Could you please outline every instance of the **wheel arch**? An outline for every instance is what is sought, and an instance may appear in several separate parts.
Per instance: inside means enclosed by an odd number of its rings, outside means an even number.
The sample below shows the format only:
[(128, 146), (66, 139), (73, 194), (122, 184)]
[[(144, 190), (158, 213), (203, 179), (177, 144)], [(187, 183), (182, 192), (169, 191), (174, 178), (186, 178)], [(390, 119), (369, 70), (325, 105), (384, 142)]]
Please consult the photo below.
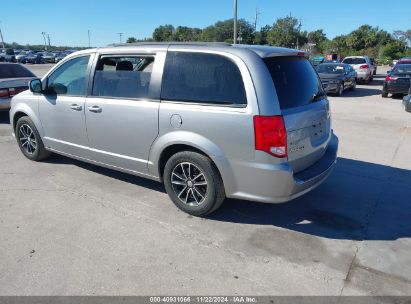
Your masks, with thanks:
[(15, 131), (17, 120), (24, 116), (28, 116), (31, 119), (35, 126), (41, 137), (44, 137), (44, 134), (42, 126), (40, 120), (34, 111), (27, 105), (23, 103), (21, 103), (16, 105), (13, 109), (11, 113), (10, 118), (13, 128), (13, 132)]
[(185, 131), (178, 131), (164, 135), (156, 140), (152, 146), (150, 153), (149, 164), (149, 172), (153, 175), (159, 177), (162, 182), (163, 178), (163, 173), (165, 165), (169, 158), (176, 153), (184, 151), (193, 151), (208, 157), (210, 158), (216, 167), (222, 179), (226, 193), (230, 193), (232, 189), (235, 189), (235, 181), (233, 171), (229, 162), (222, 150), (217, 145), (201, 135)]

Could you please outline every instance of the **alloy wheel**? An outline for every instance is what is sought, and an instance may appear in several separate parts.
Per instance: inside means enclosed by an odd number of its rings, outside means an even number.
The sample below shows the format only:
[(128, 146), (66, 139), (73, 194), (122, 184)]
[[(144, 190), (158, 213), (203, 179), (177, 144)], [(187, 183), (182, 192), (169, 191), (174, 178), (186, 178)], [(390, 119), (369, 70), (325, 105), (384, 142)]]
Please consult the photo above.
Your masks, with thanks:
[(185, 204), (191, 206), (198, 206), (202, 204), (206, 198), (207, 191), (208, 185), (205, 175), (200, 168), (193, 164), (189, 162), (183, 162), (176, 165), (173, 170), (171, 176), (171, 184), (174, 192), (180, 201)]
[(27, 124), (22, 124), (19, 129), (19, 135), (18, 133), (20, 143), (22, 148), (26, 151), (25, 152), (31, 155), (37, 150), (37, 142), (35, 136), (35, 135), (31, 127)]

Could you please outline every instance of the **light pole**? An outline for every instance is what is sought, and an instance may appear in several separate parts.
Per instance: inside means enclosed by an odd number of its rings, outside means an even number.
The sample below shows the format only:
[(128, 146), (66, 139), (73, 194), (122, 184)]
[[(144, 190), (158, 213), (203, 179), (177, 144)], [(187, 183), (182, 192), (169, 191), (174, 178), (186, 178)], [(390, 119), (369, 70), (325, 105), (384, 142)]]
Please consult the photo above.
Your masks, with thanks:
[(122, 42), (122, 37), (124, 33), (116, 33), (119, 35), (120, 45)]
[(2, 48), (5, 49), (5, 46), (2, 33), (1, 28), (0, 29), (0, 35), (2, 44)]
[(45, 38), (46, 33), (44, 32), (40, 33), (42, 34), (44, 41), (44, 45), (46, 51), (47, 49), (46, 36)]
[(234, 44), (237, 44), (237, 0), (234, 0), (234, 35), (233, 39)]
[(88, 47), (90, 48), (91, 47), (90, 40), (90, 30), (88, 30)]

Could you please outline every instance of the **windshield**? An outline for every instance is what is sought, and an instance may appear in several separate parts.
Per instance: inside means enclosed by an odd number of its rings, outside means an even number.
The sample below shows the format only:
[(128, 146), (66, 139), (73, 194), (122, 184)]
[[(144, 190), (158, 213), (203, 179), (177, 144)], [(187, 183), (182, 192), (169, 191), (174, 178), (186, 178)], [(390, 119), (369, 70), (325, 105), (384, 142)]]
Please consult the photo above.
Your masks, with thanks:
[(269, 70), (275, 86), (279, 100), (281, 109), (284, 109), (303, 106), (322, 99), (325, 95), (320, 81), (316, 72), (308, 60), (303, 57), (298, 57), (294, 56), (286, 57), (279, 57), (264, 58), (264, 62)]
[(347, 58), (343, 60), (343, 63), (348, 64), (362, 64), (366, 63), (366, 60), (363, 58)]
[(392, 74), (411, 74), (411, 64), (399, 64), (393, 69)]
[(324, 64), (317, 66), (316, 69), (318, 73), (331, 74), (343, 74), (343, 69), (345, 68), (341, 65), (325, 64)]
[(35, 75), (29, 71), (29, 70), (18, 64), (0, 64), (0, 79), (12, 78), (29, 77), (35, 77)]

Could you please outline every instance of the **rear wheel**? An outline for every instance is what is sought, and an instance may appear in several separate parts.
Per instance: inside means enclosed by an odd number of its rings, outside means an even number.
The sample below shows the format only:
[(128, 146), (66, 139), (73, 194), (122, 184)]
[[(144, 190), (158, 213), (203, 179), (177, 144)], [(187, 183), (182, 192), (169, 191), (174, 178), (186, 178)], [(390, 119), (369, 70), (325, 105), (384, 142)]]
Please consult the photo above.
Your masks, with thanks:
[(166, 190), (172, 201), (178, 208), (187, 213), (196, 216), (204, 216), (213, 212), (218, 209), (225, 199), (225, 195), (223, 183), (219, 173), (212, 161), (207, 157), (198, 153), (190, 151), (178, 152), (170, 158), (165, 165), (163, 177)]
[(388, 96), (388, 92), (384, 91), (382, 91), (382, 98), (387, 98)]
[(19, 118), (16, 124), (15, 135), (20, 149), (26, 158), (35, 161), (40, 161), (46, 159), (51, 153), (45, 149), (44, 145), (40, 136), (34, 124), (30, 118), (26, 116)]

